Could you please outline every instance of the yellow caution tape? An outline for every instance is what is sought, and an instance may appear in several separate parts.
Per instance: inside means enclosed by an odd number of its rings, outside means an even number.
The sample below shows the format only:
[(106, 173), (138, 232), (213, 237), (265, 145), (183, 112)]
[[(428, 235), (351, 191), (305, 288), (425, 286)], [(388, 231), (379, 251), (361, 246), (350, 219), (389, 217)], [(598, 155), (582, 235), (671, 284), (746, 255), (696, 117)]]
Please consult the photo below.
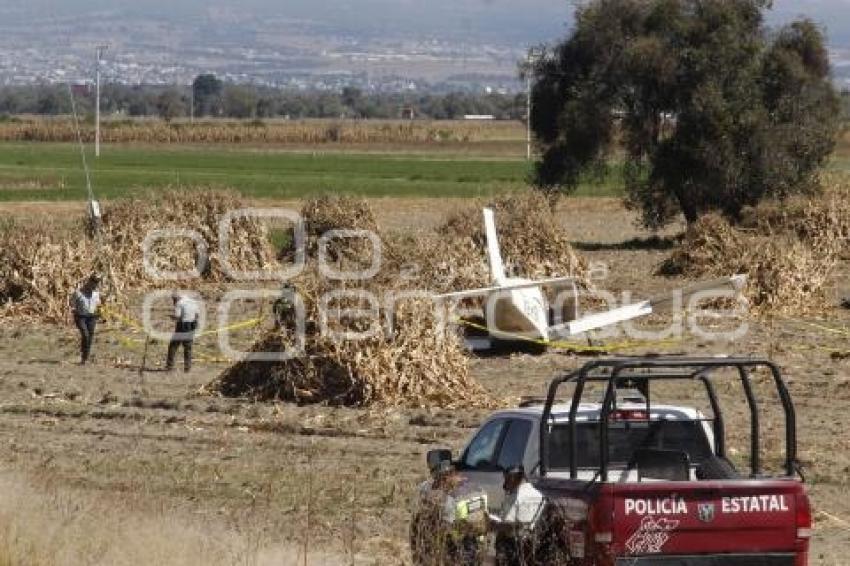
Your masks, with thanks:
[[(254, 328), (260, 325), (264, 320), (260, 318), (254, 318), (223, 327), (213, 329), (200, 333), (196, 334), (196, 338), (218, 334), (224, 332), (249, 328)], [(131, 318), (111, 309), (106, 308), (102, 308), (101, 311), (106, 318), (117, 322), (123, 326), (140, 333), (146, 333), (143, 327)], [(139, 351), (147, 343), (152, 340), (148, 337), (142, 338), (136, 338), (120, 334), (115, 337), (119, 344), (125, 349)], [(214, 364), (229, 364), (233, 361), (226, 358), (194, 354), (195, 359), (203, 363)]]
[[(218, 356), (207, 356), (196, 351), (193, 353), (193, 358), (197, 361), (210, 364), (229, 364), (233, 362), (231, 359)], [(138, 352), (142, 350), (145, 340), (137, 339), (133, 339), (125, 337), (119, 337), (118, 340), (121, 345), (126, 349)]]
[(130, 318), (108, 308), (109, 307), (102, 306), (100, 310), (102, 315), (107, 318), (111, 318), (126, 326), (138, 331), (144, 331), (143, 327)]
[(196, 337), (200, 337), (217, 334), (223, 332), (248, 328), (253, 328), (259, 326), (263, 321), (262, 319), (256, 318), (247, 320), (231, 325), (214, 329), (197, 334)]
[[(264, 321), (259, 318), (255, 318), (236, 323), (228, 326), (209, 330), (201, 333), (196, 334), (196, 338), (233, 330), (256, 327)], [(134, 320), (109, 309), (103, 308), (103, 312), (108, 316), (110, 316), (115, 320), (130, 328), (141, 332), (145, 332), (144, 328)]]
[(617, 350), (629, 350), (652, 346), (662, 346), (678, 344), (682, 340), (677, 338), (654, 341), (627, 341), (616, 343), (610, 343), (603, 346), (592, 346), (566, 341), (552, 341), (532, 338), (519, 334), (501, 331), (493, 333), (485, 326), (462, 319), (455, 319), (455, 322), (468, 327), (494, 334), (499, 338), (503, 337), (507, 339), (529, 342), (537, 345), (562, 349), (580, 353), (605, 354)]
[(828, 333), (844, 336), (850, 336), (850, 330), (843, 328), (836, 328), (821, 324), (803, 320), (783, 317), (781, 320), (818, 329)]

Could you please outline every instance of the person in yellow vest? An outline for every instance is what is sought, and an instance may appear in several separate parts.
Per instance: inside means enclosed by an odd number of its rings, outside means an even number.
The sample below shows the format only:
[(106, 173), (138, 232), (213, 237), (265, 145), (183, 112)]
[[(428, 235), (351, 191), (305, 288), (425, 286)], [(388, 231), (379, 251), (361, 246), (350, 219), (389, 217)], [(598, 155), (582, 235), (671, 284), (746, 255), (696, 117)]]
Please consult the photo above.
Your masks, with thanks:
[(441, 462), (432, 472), (432, 480), (420, 486), (418, 511), (411, 525), (411, 543), (415, 565), (420, 566), (478, 566), (483, 563), (487, 541), (487, 495), (481, 488), (472, 484), (448, 462)]

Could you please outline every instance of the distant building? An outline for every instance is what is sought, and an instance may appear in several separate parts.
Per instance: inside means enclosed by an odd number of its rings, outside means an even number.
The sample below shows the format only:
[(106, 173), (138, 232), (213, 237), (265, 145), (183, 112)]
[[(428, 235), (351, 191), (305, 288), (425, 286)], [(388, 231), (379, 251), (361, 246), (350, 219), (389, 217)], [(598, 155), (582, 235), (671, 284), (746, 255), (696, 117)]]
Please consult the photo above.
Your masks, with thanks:
[(464, 120), (477, 121), (482, 121), (495, 120), (495, 115), (477, 115), (471, 114), (464, 116)]
[(71, 90), (74, 96), (79, 98), (91, 96), (92, 90), (91, 85), (85, 84), (75, 84), (71, 86)]

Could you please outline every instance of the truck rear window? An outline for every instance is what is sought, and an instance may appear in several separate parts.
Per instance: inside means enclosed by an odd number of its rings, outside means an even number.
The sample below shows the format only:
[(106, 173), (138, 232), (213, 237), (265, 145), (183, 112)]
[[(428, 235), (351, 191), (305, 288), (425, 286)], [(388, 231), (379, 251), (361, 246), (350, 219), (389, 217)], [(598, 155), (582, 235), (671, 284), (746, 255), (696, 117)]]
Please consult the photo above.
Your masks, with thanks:
[[(692, 421), (657, 420), (649, 422), (630, 422), (610, 423), (609, 428), (609, 465), (613, 467), (624, 467), (632, 462), (635, 451), (643, 448), (654, 449), (676, 450), (686, 452), (693, 464), (701, 463), (712, 456), (711, 449), (700, 422)], [(576, 447), (577, 467), (582, 468), (597, 468), (600, 464), (599, 450), (600, 444), (600, 424), (596, 422), (582, 422), (576, 424)], [(569, 469), (569, 425), (555, 425), (549, 436), (549, 466), (553, 469)]]

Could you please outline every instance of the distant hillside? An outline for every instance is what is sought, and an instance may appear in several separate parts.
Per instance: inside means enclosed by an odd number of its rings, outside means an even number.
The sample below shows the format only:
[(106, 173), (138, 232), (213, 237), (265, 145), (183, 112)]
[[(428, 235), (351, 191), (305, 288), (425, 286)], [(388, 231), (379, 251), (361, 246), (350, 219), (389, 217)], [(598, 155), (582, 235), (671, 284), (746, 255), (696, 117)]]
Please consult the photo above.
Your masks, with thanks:
[[(104, 70), (112, 80), (131, 83), (186, 84), (197, 72), (214, 72), (236, 82), (251, 81), (300, 88), (335, 88), (346, 81), (362, 88), (409, 89), (408, 80), (421, 80), (416, 86), (467, 81), (471, 88), (516, 89), (516, 64), (529, 46), (559, 38), (567, 32), (577, 0), (243, 0), (237, 3), (215, 0), (32, 0), (22, 3), (0, 2), (0, 83), (77, 82), (91, 78), (93, 46), (101, 42), (111, 45)], [(768, 22), (776, 25), (802, 14), (826, 24), (833, 47), (850, 47), (850, 0), (777, 0)], [(850, 73), (848, 52), (837, 50), (836, 75), (843, 81)]]

